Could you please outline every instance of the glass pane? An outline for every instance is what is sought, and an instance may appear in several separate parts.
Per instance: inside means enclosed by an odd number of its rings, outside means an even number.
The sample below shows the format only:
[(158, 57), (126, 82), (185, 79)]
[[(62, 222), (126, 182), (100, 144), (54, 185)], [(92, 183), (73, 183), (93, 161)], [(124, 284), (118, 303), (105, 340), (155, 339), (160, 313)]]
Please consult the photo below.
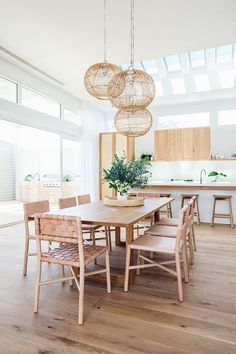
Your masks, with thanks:
[(60, 118), (60, 104), (57, 102), (39, 94), (32, 91), (23, 87), (22, 88), (22, 104), (30, 108), (47, 114), (53, 116)]
[(163, 59), (165, 60), (168, 71), (179, 71), (181, 68), (180, 64), (179, 57), (178, 55), (171, 55), (173, 56), (168, 56)]
[(231, 43), (230, 45), (226, 45), (218, 47), (217, 48), (217, 62), (220, 63), (230, 61), (232, 60), (233, 49), (233, 45)]
[(125, 70), (129, 70), (128, 69), (130, 65), (131, 64), (122, 64), (120, 65), (121, 69), (125, 71)]
[(81, 144), (80, 142), (64, 139), (63, 140), (63, 197), (75, 196), (81, 193)]
[(235, 78), (235, 71), (233, 70), (229, 70), (225, 71), (219, 72), (220, 81), (222, 89), (223, 88), (232, 88), (234, 86)]
[(218, 122), (219, 125), (235, 125), (236, 123), (236, 110), (229, 110), (225, 111), (219, 111), (219, 115)]
[(155, 96), (158, 97), (158, 96), (162, 96), (164, 95), (163, 92), (163, 88), (161, 82), (162, 81), (156, 81), (155, 84), (156, 88), (156, 92)]
[(64, 119), (65, 119), (74, 123), (74, 124), (81, 125), (81, 119), (79, 115), (79, 114), (67, 109), (64, 109)]
[(186, 89), (184, 79), (182, 78), (178, 78), (170, 80), (171, 81), (172, 91), (173, 89), (173, 94), (182, 94), (186, 93)]
[(17, 101), (17, 85), (14, 83), (6, 79), (0, 77), (0, 97), (2, 98), (16, 103)]
[(171, 129), (182, 128), (201, 127), (205, 127), (209, 126), (209, 112), (203, 112), (201, 113), (197, 113), (187, 114), (168, 116), (162, 116), (158, 117), (158, 129)]
[(190, 52), (190, 57), (191, 67), (195, 67), (204, 66), (206, 64), (205, 59), (205, 52), (204, 50), (200, 50), (198, 51)]
[(158, 73), (158, 69), (156, 63), (156, 61), (154, 60), (145, 60), (143, 61), (142, 62), (142, 63), (146, 72), (150, 74), (156, 74)]
[(211, 90), (210, 89), (209, 81), (208, 79), (208, 75), (206, 74), (202, 74), (200, 75), (196, 75), (194, 76), (194, 80), (196, 88), (197, 93), (198, 92)]

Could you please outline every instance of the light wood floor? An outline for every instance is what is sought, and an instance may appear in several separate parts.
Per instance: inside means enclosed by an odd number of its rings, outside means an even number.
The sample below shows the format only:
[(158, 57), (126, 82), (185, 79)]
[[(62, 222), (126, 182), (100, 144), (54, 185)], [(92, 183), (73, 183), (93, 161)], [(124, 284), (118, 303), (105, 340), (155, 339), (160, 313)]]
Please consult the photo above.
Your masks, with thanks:
[[(181, 304), (177, 301), (177, 283), (171, 276), (154, 269), (147, 269), (138, 277), (128, 293), (124, 293), (122, 287), (113, 286), (112, 294), (106, 294), (105, 285), (87, 281), (85, 289), (85, 325), (78, 327), (77, 322), (78, 293), (67, 284), (63, 287), (59, 284), (44, 287), (41, 291), (40, 311), (37, 315), (33, 314), (33, 308), (35, 259), (30, 259), (28, 277), (22, 277), (23, 243), (23, 224), (0, 230), (0, 257), (1, 261), (0, 288), (0, 354), (17, 353), (23, 354), (32, 353), (48, 354), (53, 353), (153, 353), (192, 354), (196, 353), (219, 354), (236, 353), (236, 230), (225, 226), (217, 226), (213, 228), (203, 225), (197, 229), (197, 238), (198, 248), (195, 265), (192, 267), (190, 283), (184, 286), (185, 303)], [(112, 260), (113, 267), (120, 268), (124, 266), (124, 261), (119, 259), (124, 251), (113, 251)], [(59, 275), (59, 267), (46, 265), (44, 274), (48, 277)]]

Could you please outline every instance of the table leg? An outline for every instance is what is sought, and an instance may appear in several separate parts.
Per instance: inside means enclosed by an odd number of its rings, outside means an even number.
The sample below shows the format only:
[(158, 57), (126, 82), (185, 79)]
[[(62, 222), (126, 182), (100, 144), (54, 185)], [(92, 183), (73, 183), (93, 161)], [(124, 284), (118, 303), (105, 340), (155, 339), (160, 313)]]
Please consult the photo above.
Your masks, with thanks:
[(120, 227), (115, 227), (115, 244), (116, 246), (120, 246), (121, 242), (120, 237)]
[(155, 223), (159, 221), (160, 221), (160, 210), (156, 210), (158, 211), (155, 211), (154, 215), (154, 219)]
[[(126, 227), (126, 246), (132, 242), (134, 238), (133, 229), (133, 225)], [(130, 284), (133, 284), (134, 280), (134, 271), (130, 270), (129, 281)], [(133, 265), (134, 263), (133, 251), (132, 253), (131, 251), (130, 265)]]

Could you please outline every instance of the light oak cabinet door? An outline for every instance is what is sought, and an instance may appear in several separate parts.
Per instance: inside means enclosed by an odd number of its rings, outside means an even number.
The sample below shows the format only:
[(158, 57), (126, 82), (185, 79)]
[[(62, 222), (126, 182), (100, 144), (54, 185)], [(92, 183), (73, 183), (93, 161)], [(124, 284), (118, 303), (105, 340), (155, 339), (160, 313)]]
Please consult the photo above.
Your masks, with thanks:
[(209, 127), (206, 127), (202, 128), (196, 128), (196, 159), (199, 160), (206, 160), (210, 159), (211, 141), (210, 133), (210, 129)]
[(170, 129), (169, 132), (169, 160), (172, 161), (182, 160), (182, 129)]
[(182, 159), (185, 160), (196, 160), (197, 158), (197, 148), (196, 133), (196, 129), (194, 128), (184, 128), (186, 129), (182, 129)]
[(99, 185), (100, 193), (100, 199), (104, 199), (105, 196), (115, 196), (115, 191), (109, 188), (109, 184), (103, 182), (103, 169), (111, 168), (111, 164), (114, 160), (115, 153), (116, 154), (121, 157), (124, 152), (128, 160), (134, 159), (134, 138), (127, 137), (115, 132), (110, 133), (100, 133), (100, 155), (99, 159), (100, 171), (99, 175), (100, 177)]
[(155, 142), (154, 144), (155, 148), (154, 157), (155, 161), (166, 161), (170, 160), (169, 143), (169, 130), (161, 130), (159, 131), (155, 131)]

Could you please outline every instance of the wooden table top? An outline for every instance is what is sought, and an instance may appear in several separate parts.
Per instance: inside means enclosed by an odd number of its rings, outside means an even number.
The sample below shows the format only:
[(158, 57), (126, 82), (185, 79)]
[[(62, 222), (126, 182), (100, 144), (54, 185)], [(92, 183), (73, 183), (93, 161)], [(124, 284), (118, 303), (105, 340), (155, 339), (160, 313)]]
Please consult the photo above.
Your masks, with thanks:
[(103, 201), (94, 202), (87, 204), (82, 205), (64, 209), (56, 210), (51, 211), (50, 214), (57, 215), (77, 216), (80, 217), (82, 222), (88, 224), (94, 224), (98, 225), (109, 226), (126, 227), (134, 224), (145, 217), (154, 212), (157, 211), (169, 203), (174, 200), (174, 198), (170, 198), (162, 197), (164, 198), (150, 199), (145, 199), (143, 206), (131, 207), (113, 207), (104, 205)]

